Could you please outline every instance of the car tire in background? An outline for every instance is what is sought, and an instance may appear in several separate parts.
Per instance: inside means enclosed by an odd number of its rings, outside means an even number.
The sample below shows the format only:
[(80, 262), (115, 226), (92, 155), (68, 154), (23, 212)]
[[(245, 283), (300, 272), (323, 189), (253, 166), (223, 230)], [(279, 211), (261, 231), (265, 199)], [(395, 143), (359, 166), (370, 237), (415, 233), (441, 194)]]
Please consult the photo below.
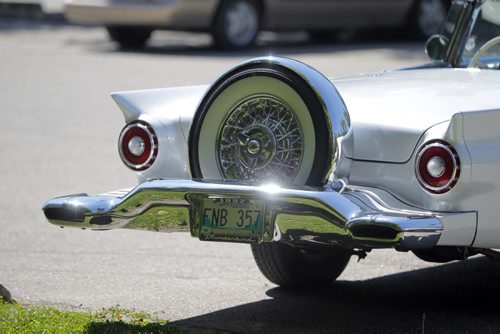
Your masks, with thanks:
[(119, 44), (121, 48), (126, 49), (138, 49), (143, 48), (145, 44), (151, 36), (153, 30), (151, 28), (128, 26), (107, 26), (106, 28), (111, 39)]
[(232, 49), (245, 48), (254, 44), (260, 29), (262, 16), (262, 8), (255, 0), (223, 0), (220, 5), (214, 19), (211, 31), (215, 47), (223, 49)]
[(412, 10), (409, 22), (412, 35), (419, 39), (426, 39), (433, 35), (441, 32), (442, 26), (446, 18), (450, 3), (446, 0), (417, 0)]

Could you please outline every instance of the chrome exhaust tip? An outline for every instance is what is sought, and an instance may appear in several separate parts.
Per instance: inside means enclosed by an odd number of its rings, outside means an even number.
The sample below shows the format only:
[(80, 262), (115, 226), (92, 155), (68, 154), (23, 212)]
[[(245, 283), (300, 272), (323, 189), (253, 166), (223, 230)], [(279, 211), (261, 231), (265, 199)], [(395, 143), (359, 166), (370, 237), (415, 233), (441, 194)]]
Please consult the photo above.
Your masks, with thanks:
[(434, 247), (437, 243), (443, 230), (443, 225), (438, 217), (427, 215), (408, 215), (381, 213), (368, 213), (350, 219), (346, 226), (351, 238), (364, 247), (373, 248), (380, 248), (395, 247), (403, 249), (424, 249)]

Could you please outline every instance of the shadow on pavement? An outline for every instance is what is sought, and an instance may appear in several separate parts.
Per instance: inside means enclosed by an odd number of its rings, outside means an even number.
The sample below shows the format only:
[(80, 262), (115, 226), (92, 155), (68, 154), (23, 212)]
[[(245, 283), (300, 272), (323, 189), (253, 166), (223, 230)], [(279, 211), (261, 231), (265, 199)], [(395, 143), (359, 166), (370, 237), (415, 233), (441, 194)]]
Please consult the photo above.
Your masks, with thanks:
[(358, 51), (368, 51), (378, 49), (385, 49), (390, 53), (393, 58), (405, 60), (413, 58), (417, 54), (423, 53), (423, 44), (419, 42), (398, 40), (394, 41), (354, 39), (349, 41), (337, 42), (333, 41), (328, 43), (323, 42), (319, 43), (308, 40), (296, 41), (282, 40), (278, 40), (262, 43), (252, 48), (242, 50), (226, 51), (214, 49), (209, 43), (194, 46), (171, 42), (167, 44), (160, 44), (150, 45), (140, 50), (127, 50), (121, 49), (111, 42), (95, 41), (95, 44), (82, 46), (89, 52), (98, 53), (112, 53), (145, 55), (154, 56), (177, 56), (199, 58), (250, 58), (268, 55), (281, 55), (285, 56), (289, 55), (294, 57), (304, 54), (325, 54)]
[(381, 48), (395, 49), (395, 43), (401, 51), (401, 57), (405, 58), (423, 50), (423, 42), (409, 39), (397, 32), (384, 30), (380, 31), (373, 30), (369, 32), (360, 32), (344, 37), (334, 37), (320, 41), (313, 40), (304, 32), (284, 32), (280, 33), (268, 32), (261, 33), (256, 45), (247, 49), (226, 51), (217, 49), (212, 46), (210, 35), (180, 32), (171, 32), (157, 31), (150, 42), (145, 48), (137, 50), (129, 49), (122, 49), (112, 42), (90, 45), (86, 47), (96, 52), (111, 52), (156, 55), (160, 56), (171, 55), (194, 57), (212, 57), (216, 58), (233, 57), (242, 57), (246, 58), (271, 54), (285, 54), (327, 53), (345, 51), (360, 51)]
[(174, 322), (173, 325), (186, 326), (195, 326), (233, 332), (267, 332), (278, 333), (282, 332), (319, 333), (325, 332), (346, 333), (423, 333), (423, 327), (426, 333), (498, 333), (500, 329), (500, 314), (499, 310), (500, 288), (496, 283), (500, 281), (500, 264), (482, 257), (454, 263), (361, 281), (338, 281), (328, 289), (291, 291), (281, 288), (274, 288), (267, 291), (268, 299)]

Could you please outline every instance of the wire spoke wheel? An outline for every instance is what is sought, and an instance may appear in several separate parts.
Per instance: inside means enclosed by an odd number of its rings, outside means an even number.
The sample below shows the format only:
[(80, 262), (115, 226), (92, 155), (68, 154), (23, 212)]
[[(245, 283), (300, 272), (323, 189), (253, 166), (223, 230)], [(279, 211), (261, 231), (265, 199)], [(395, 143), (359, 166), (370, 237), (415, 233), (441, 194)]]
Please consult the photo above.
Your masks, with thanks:
[(281, 183), (288, 183), (293, 180), (299, 170), (303, 155), (303, 149), (302, 130), (292, 110), (285, 102), (271, 96), (253, 96), (243, 101), (232, 110), (222, 126), (219, 136), (218, 155), (218, 164), (224, 178), (255, 181), (270, 180), (277, 180)]
[[(221, 87), (210, 103), (204, 107), (204, 119), (194, 126), (196, 139), (191, 141), (192, 167), (194, 177), (201, 177), (211, 179), (228, 179), (248, 181), (271, 181), (277, 184), (305, 184), (313, 177), (312, 185), (317, 185), (324, 176), (324, 169), (327, 163), (319, 157), (328, 157), (328, 147), (326, 142), (318, 142), (318, 135), (315, 130), (318, 121), (313, 118), (305, 99), (290, 85), (279, 78), (265, 74), (261, 76), (246, 76)], [(316, 149), (319, 144), (321, 151)]]

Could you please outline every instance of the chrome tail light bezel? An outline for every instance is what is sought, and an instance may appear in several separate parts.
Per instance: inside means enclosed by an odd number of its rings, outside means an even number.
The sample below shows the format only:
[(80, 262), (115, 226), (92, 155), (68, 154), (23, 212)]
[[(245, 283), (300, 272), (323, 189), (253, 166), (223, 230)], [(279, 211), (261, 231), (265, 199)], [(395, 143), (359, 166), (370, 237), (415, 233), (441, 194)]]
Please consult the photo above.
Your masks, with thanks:
[[(158, 155), (158, 138), (152, 126), (145, 122), (137, 120), (126, 125), (122, 130), (119, 137), (118, 145), (120, 157), (127, 167), (135, 171), (144, 171), (152, 166)], [(133, 136), (127, 141), (128, 134), (132, 131), (135, 131), (141, 133), (140, 137), (144, 140), (145, 149), (140, 155), (144, 154), (143, 157), (133, 154), (128, 147), (128, 142), (132, 139), (138, 136)], [(132, 155), (141, 161), (133, 161)]]
[[(415, 171), (419, 184), (427, 191), (434, 194), (442, 194), (446, 193), (455, 187), (460, 177), (461, 164), (459, 156), (455, 148), (447, 142), (443, 140), (432, 140), (423, 144), (418, 151), (415, 163)], [(445, 169), (443, 174), (447, 173), (449, 175), (443, 184), (434, 184), (430, 181), (435, 179), (437, 183), (441, 176), (435, 177), (427, 170), (427, 165), (432, 158), (437, 157), (444, 158), (438, 154), (430, 155), (430, 159), (425, 155), (432, 150), (436, 151), (447, 156), (443, 160), (445, 164)]]

